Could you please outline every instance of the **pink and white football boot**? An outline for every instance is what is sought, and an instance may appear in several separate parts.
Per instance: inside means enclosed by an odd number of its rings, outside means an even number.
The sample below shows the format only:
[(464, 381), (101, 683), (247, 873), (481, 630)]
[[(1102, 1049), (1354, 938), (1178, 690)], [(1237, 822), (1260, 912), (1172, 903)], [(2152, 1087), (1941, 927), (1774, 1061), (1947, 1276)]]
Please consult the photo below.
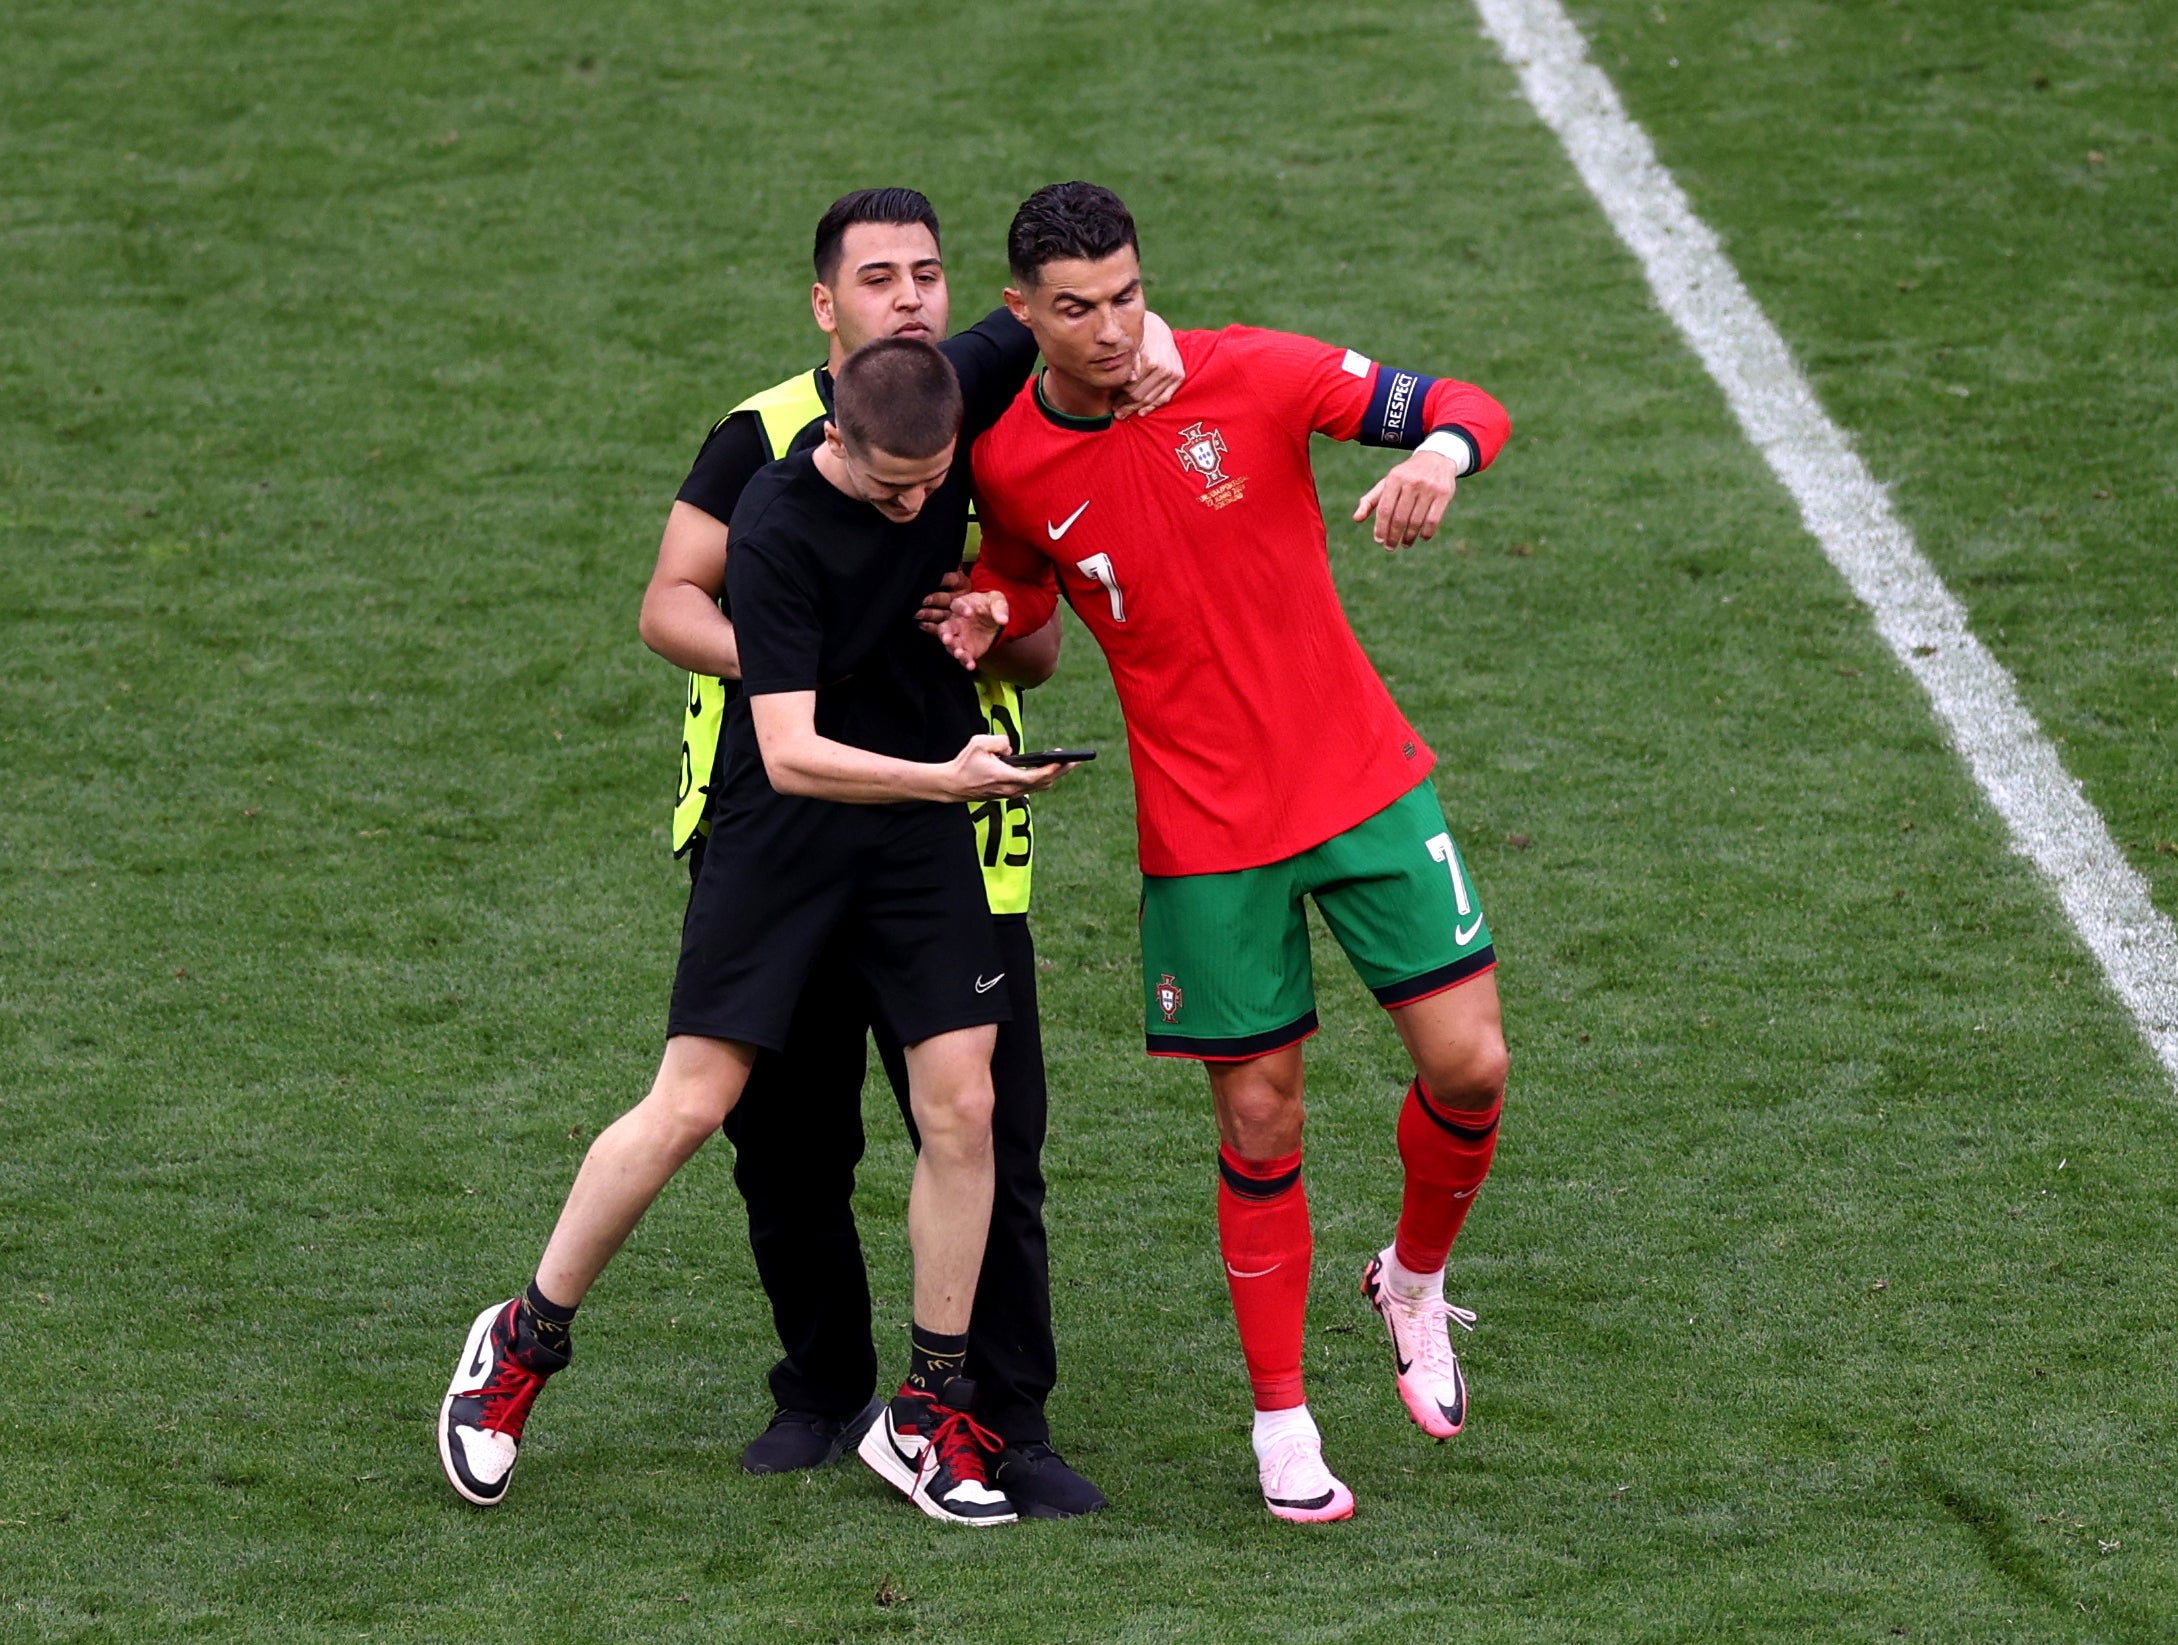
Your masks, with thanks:
[(1472, 1311), (1449, 1304), (1441, 1295), (1407, 1298), (1388, 1284), (1387, 1271), (1394, 1253), (1388, 1248), (1368, 1260), (1361, 1278), (1361, 1293), (1387, 1325), (1394, 1354), (1397, 1390), (1411, 1417), (1427, 1433), (1443, 1441), (1461, 1432), (1467, 1416), (1467, 1390), (1457, 1356), (1450, 1344), (1448, 1325), (1455, 1323), (1472, 1332), (1477, 1317)]
[(1258, 1461), (1259, 1479), (1267, 1508), (1275, 1516), (1294, 1523), (1324, 1523), (1352, 1518), (1356, 1502), (1349, 1488), (1330, 1473), (1322, 1458), (1321, 1439), (1305, 1406), (1288, 1411), (1257, 1412), (1254, 1446)]

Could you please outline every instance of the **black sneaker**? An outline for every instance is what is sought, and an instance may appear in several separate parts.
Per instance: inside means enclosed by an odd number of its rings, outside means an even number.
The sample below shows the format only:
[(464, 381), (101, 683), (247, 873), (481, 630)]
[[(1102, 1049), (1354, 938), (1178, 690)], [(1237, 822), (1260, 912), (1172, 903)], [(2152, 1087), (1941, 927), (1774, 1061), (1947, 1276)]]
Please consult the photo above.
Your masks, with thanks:
[(449, 1482), (462, 1497), (478, 1506), (494, 1506), (508, 1490), (528, 1414), (548, 1375), (566, 1365), (568, 1359), (532, 1343), (522, 1345), (522, 1357), (517, 1357), (516, 1329), (519, 1301), (511, 1300), (485, 1309), (474, 1321), (441, 1407), (437, 1433), (442, 1468)]
[(874, 1395), (862, 1410), (844, 1419), (811, 1412), (782, 1409), (776, 1411), (765, 1431), (747, 1445), (740, 1458), (744, 1471), (755, 1476), (815, 1469), (829, 1465), (860, 1442), (883, 1410), (885, 1401)]
[(1004, 1447), (991, 1474), (993, 1483), (1003, 1490), (1024, 1518), (1061, 1519), (1102, 1511), (1109, 1505), (1105, 1496), (1095, 1485), (1072, 1468), (1048, 1443), (1032, 1442)]

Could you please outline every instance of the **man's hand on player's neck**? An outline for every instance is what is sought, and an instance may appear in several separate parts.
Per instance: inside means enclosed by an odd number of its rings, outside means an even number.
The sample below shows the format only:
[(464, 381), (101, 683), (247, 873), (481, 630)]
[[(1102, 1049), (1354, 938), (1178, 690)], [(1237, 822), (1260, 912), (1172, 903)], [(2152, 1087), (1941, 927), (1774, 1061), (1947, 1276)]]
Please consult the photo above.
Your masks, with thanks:
[(1115, 414), (1118, 397), (1136, 380), (1143, 345), (1146, 310), (1138, 257), (1131, 247), (1103, 259), (1060, 259), (1044, 264), (1033, 281), (1005, 290), (1007, 306), (1033, 333), (1046, 364), (1042, 387), (1046, 403), (1063, 415), (1093, 419)]
[[(1116, 422), (1151, 412), (1172, 401), (1185, 381), (1186, 369), (1170, 325), (1154, 312), (1145, 312), (1142, 343), (1136, 355), (1132, 377), (1119, 388), (1108, 391), (1093, 388), (1069, 390), (1064, 380), (1047, 373), (1040, 388), (1047, 404), (1066, 415), (1093, 418), (1110, 415)], [(1084, 411), (1053, 396), (1055, 382), (1061, 394), (1077, 396), (1079, 404), (1098, 408)]]
[(1186, 372), (1171, 326), (1153, 311), (1144, 311), (1141, 344), (1135, 359), (1135, 373), (1128, 383), (1109, 397), (1111, 413), (1117, 421), (1155, 410), (1172, 400), (1183, 384)]

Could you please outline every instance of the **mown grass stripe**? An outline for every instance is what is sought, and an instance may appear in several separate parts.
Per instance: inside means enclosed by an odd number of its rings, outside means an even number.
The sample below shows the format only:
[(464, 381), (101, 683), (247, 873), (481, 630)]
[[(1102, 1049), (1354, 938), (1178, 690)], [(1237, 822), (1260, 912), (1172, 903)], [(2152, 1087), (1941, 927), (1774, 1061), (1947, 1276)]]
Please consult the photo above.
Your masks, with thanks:
[(2005, 820), (2015, 849), (2050, 878), (2061, 904), (2174, 1081), (2178, 1081), (2178, 930), (2160, 910), (2022, 700), (2010, 675), (1968, 628), (1966, 612), (1920, 551), (1881, 487), (1821, 405), (1785, 343), (1623, 105), (1558, 0), (1474, 0), (1485, 29), (1517, 75), (1528, 100), (1558, 137), (1613, 227), (1638, 258), (1655, 296), (1720, 387), (1741, 427), (1794, 498), (1804, 522), (1874, 619), (1878, 632), (1923, 689), (1974, 778)]

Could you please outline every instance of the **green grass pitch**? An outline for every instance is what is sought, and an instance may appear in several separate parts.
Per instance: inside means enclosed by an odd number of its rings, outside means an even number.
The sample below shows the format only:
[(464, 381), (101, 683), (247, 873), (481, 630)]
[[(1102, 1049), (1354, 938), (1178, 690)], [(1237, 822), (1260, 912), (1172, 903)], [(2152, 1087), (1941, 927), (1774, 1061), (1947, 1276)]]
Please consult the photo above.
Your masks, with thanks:
[[(0, 68), (0, 1640), (2150, 1641), (2178, 1632), (2172, 1090), (2023, 863), (1460, 4), (958, 5), (20, 3)], [(1353, 1275), (1393, 1216), (1397, 1046), (1332, 954), (1312, 1066), (1313, 1400), (1360, 1516), (1314, 1533), (1266, 1519), (1247, 1463), (1246, 1396), (1213, 1247), (1211, 1132), (1198, 1076), (1139, 1054), (1125, 763), (1105, 759), (1040, 808), (1062, 1447), (1115, 1498), (1103, 1519), (972, 1536), (925, 1522), (863, 1470), (755, 1481), (737, 1472), (772, 1350), (722, 1149), (676, 1182), (585, 1309), (580, 1365), (544, 1399), (507, 1505), (470, 1511), (439, 1480), (429, 1428), (464, 1322), (524, 1278), (587, 1137), (640, 1093), (656, 1054), (683, 882), (663, 848), (678, 681), (636, 641), (633, 615), (667, 501), (710, 418), (814, 356), (803, 297), (813, 216), (845, 187), (913, 181), (941, 206), (960, 318), (997, 291), (1004, 222), (1028, 188), (1081, 174), (1120, 188), (1143, 222), (1154, 303), (1178, 324), (1279, 324), (1493, 387), (1517, 434), (1435, 543), (1388, 562), (1341, 519), (1382, 459), (1321, 450), (1336, 569), (1360, 633), (1420, 727), (1499, 936), (1515, 1075), (1498, 1168), (1454, 1260), (1454, 1298), (1478, 1309), (1471, 1431), (1439, 1448), (1406, 1423)], [(2168, 910), (2178, 910), (2178, 445), (2178, 16), (2167, 4), (1596, 0), (1575, 13), (1609, 71)], [(905, 1149), (877, 1099), (863, 1201), (886, 1326), (902, 1318)], [(1117, 709), (1078, 629), (1037, 735), (1119, 746)]]

